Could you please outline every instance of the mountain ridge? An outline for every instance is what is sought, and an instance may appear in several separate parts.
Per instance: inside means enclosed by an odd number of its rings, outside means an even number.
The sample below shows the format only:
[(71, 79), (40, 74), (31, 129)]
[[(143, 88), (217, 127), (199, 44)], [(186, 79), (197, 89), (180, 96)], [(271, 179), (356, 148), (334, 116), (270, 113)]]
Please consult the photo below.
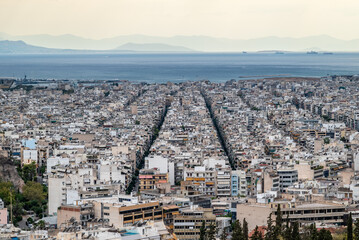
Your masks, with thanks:
[(61, 49), (86, 50), (97, 50), (102, 51), (115, 49), (122, 45), (130, 43), (133, 44), (158, 44), (169, 45), (184, 49), (188, 48), (194, 51), (211, 52), (230, 52), (253, 51), (264, 51), (270, 49), (278, 49), (282, 51), (304, 51), (307, 49), (323, 49), (323, 51), (359, 51), (359, 39), (347, 40), (343, 40), (326, 35), (318, 35), (296, 38), (271, 36), (259, 38), (245, 39), (236, 39), (218, 38), (200, 35), (187, 36), (179, 35), (168, 37), (150, 36), (138, 34), (117, 36), (109, 38), (98, 39), (94, 39), (79, 37), (75, 35), (67, 34), (55, 36), (46, 34), (33, 35), (13, 36), (4, 33), (0, 33), (0, 39), (13, 41), (20, 40), (30, 45), (40, 46), (48, 48)]
[(136, 52), (195, 52), (192, 50), (187, 48), (176, 46), (161, 44), (140, 44), (128, 43), (117, 47), (117, 48), (109, 50), (89, 50), (67, 49), (47, 48), (28, 44), (23, 41), (19, 40), (15, 41), (5, 40), (0, 40), (0, 53), (3, 54), (60, 54), (65, 53), (69, 54), (80, 53), (113, 53)]

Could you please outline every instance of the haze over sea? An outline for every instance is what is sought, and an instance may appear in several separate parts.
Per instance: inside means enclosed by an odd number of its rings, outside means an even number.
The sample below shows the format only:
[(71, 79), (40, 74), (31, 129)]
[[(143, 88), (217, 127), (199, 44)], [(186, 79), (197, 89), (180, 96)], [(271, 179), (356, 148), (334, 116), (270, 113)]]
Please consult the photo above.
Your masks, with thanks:
[(176, 82), (200, 80), (207, 79), (214, 82), (221, 82), (233, 79), (245, 79), (251, 76), (278, 76), (319, 77), (328, 75), (359, 74), (359, 53), (335, 53), (331, 55), (324, 54), (288, 53), (283, 54), (265, 53), (175, 53), (168, 54), (141, 53), (126, 53), (122, 54), (81, 54), (77, 55), (71, 54), (65, 55), (18, 55), (14, 54), (0, 55), (0, 77), (11, 77), (22, 78), (26, 75), (32, 79), (59, 79), (82, 80), (107, 80), (118, 79), (136, 82), (161, 83), (169, 81)]

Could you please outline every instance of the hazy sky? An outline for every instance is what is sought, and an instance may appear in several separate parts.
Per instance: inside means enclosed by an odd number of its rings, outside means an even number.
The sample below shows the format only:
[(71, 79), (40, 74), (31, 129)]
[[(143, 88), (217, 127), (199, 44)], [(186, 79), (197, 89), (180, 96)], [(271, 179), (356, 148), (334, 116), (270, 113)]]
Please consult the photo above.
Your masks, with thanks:
[(205, 35), (219, 37), (247, 39), (267, 36), (296, 37), (325, 34), (342, 39), (348, 39), (359, 38), (358, 28), (359, 24), (359, 0), (353, 0), (217, 0), (0, 0), (0, 31), (13, 35), (44, 34), (58, 35), (63, 34), (73, 34), (85, 37), (97, 39), (119, 35), (136, 34), (141, 34), (161, 36), (186, 35)]

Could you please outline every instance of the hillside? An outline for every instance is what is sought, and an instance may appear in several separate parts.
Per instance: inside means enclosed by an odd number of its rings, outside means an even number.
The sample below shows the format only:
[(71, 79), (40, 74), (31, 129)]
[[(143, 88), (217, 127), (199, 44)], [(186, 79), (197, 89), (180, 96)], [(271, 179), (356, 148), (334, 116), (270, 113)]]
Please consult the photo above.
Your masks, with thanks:
[(16, 167), (14, 163), (8, 159), (3, 157), (0, 157), (0, 180), (3, 181), (8, 181), (13, 183), (15, 187), (21, 189), (24, 184), (24, 182), (18, 174)]
[(6, 54), (11, 53), (39, 53), (56, 52), (56, 50), (40, 47), (29, 45), (22, 41), (13, 41), (3, 40), (5, 41), (0, 41), (0, 53)]

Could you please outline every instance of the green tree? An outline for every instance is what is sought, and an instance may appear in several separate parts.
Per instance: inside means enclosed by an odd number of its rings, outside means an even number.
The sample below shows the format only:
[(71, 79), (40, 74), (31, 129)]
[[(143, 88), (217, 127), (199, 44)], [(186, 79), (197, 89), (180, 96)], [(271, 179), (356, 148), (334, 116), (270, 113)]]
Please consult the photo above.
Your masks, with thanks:
[(17, 225), (17, 223), (22, 220), (22, 215), (24, 214), (23, 207), (23, 203), (16, 201), (17, 202), (13, 203), (12, 211), (13, 215), (13, 223), (16, 227)]
[(249, 231), (248, 228), (248, 224), (245, 218), (243, 220), (243, 238), (244, 240), (248, 240)]
[(43, 176), (43, 175), (46, 171), (46, 166), (44, 165), (42, 165), (39, 170), (40, 175)]
[(216, 240), (216, 237), (217, 229), (216, 225), (212, 223), (209, 227), (206, 236), (207, 234), (207, 240)]
[(0, 182), (0, 198), (4, 201), (5, 205), (9, 205), (11, 201), (10, 200), (12, 197), (12, 202), (16, 201), (15, 200), (15, 195), (16, 195), (13, 184), (10, 182)]
[(313, 240), (317, 240), (318, 238), (318, 233), (315, 223), (313, 224), (311, 224), (309, 228), (310, 235), (310, 239)]
[(36, 229), (40, 230), (44, 230), (46, 226), (45, 222), (42, 220), (38, 221), (35, 225), (34, 223)]
[(324, 115), (322, 116), (325, 121), (330, 121), (331, 119), (328, 115)]
[(333, 238), (329, 230), (327, 230), (323, 228), (318, 232), (318, 240), (332, 240)]
[(28, 181), (36, 181), (36, 165), (33, 161), (31, 164), (27, 164), (23, 166), (19, 174), (21, 176), (25, 183)]
[(29, 217), (26, 222), (26, 225), (33, 224), (34, 222), (34, 220), (30, 217)]
[(206, 232), (206, 230), (205, 221), (202, 221), (202, 224), (200, 230), (200, 236), (199, 240), (205, 240)]
[(43, 190), (43, 186), (39, 183), (30, 181), (28, 182), (27, 182), (23, 188), (23, 193), (24, 197), (30, 201), (37, 201), (38, 203), (42, 203), (43, 200), (45, 200), (46, 195)]
[(232, 236), (232, 240), (244, 240), (243, 231), (241, 224), (239, 221), (240, 220), (236, 220), (233, 224), (232, 229), (233, 229)]
[(287, 215), (285, 229), (283, 235), (284, 240), (291, 240), (292, 234), (292, 227), (290, 225), (289, 219), (289, 215)]
[(251, 240), (263, 240), (263, 238), (262, 233), (258, 230), (258, 226), (256, 226), (254, 232), (251, 237)]
[(224, 228), (222, 231), (221, 235), (220, 236), (220, 240), (227, 240), (227, 236), (228, 236), (227, 232), (227, 228)]
[(281, 236), (282, 230), (282, 224), (283, 218), (282, 220), (282, 215), (280, 207), (280, 205), (279, 203), (277, 209), (276, 213), (276, 217), (275, 224), (276, 224), (274, 228), (274, 239), (279, 239), (280, 234)]
[(357, 219), (354, 224), (354, 228), (355, 226), (354, 231), (354, 240), (359, 240), (359, 219)]
[(292, 238), (290, 239), (295, 240), (300, 240), (301, 238), (300, 239), (299, 227), (299, 223), (297, 222), (293, 222), (292, 225)]
[(353, 223), (352, 214), (350, 213), (349, 215), (347, 227), (347, 240), (353, 240)]
[(269, 216), (268, 215), (267, 223), (267, 227), (266, 231), (267, 229), (265, 236), (265, 240), (276, 240), (275, 237), (275, 226), (273, 225), (272, 214), (271, 212)]

